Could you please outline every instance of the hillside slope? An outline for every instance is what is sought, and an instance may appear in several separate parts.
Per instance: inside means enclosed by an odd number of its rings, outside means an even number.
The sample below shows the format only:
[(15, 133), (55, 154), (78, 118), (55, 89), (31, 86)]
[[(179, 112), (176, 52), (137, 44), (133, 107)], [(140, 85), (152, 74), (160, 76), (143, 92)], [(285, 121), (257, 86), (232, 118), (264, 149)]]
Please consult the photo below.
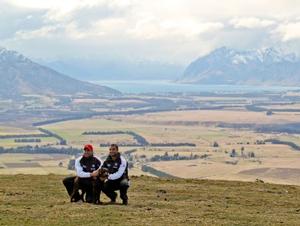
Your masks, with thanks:
[[(161, 179), (143, 176), (132, 178), (132, 186), (129, 191), (130, 202), (128, 206), (114, 205), (106, 205), (96, 206), (88, 204), (78, 204), (70, 203), (61, 181), (63, 176), (50, 175), (46, 176), (18, 175), (16, 176), (0, 176), (0, 225), (121, 225), (240, 225), (299, 225), (300, 207), (300, 187), (259, 183), (198, 180), (172, 179)], [(102, 201), (107, 201), (103, 194)]]
[(81, 81), (75, 79), (44, 66), (38, 64), (18, 53), (14, 51), (7, 50), (3, 48), (0, 48), (0, 97), (17, 97), (24, 94), (51, 94), (60, 95), (82, 93), (86, 93), (94, 95), (120, 95), (119, 91), (110, 88)]

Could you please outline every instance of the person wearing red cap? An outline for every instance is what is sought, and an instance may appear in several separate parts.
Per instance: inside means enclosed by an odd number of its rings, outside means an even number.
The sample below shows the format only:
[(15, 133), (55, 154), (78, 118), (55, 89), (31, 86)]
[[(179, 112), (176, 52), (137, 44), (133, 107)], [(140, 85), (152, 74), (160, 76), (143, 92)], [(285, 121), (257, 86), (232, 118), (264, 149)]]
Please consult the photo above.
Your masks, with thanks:
[[(76, 176), (68, 177), (63, 180), (63, 183), (71, 199), (71, 202), (76, 202), (80, 200), (85, 201), (90, 203), (94, 202), (96, 204), (100, 204), (100, 195), (101, 189), (103, 182), (99, 179), (98, 174), (100, 168), (102, 164), (101, 160), (94, 155), (93, 150), (93, 146), (90, 144), (86, 144), (83, 149), (84, 151), (83, 155), (75, 160), (75, 164)], [(86, 193), (85, 198), (79, 194), (78, 190), (74, 190), (74, 186), (78, 186), (78, 188), (82, 190), (82, 194)]]

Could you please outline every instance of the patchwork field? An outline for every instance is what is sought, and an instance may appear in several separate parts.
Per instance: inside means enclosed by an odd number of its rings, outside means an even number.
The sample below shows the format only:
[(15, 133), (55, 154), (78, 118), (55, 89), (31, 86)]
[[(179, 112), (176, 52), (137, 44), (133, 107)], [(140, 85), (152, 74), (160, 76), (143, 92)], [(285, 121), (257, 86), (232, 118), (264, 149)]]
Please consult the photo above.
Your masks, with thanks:
[(25, 154), (0, 154), (0, 174), (8, 174), (12, 175), (17, 174), (35, 174), (39, 175), (56, 174), (69, 174), (74, 172), (69, 170), (68, 171), (67, 167), (69, 160), (71, 156), (60, 154)]
[[(76, 144), (74, 145), (82, 144), (93, 139), (102, 139), (108, 137), (103, 135), (95, 136), (85, 136), (81, 134), (86, 131), (115, 131), (119, 130), (124, 131), (133, 131), (143, 136), (147, 140), (154, 143), (173, 142), (194, 142), (203, 145), (209, 146), (213, 141), (218, 140), (222, 142), (230, 142), (230, 140), (237, 140), (236, 137), (245, 140), (251, 138), (254, 142), (259, 135), (255, 135), (255, 136), (247, 131), (243, 132), (243, 136), (241, 136), (240, 132), (228, 129), (223, 129), (212, 127), (199, 126), (169, 125), (160, 125), (156, 123), (151, 124), (151, 121), (145, 123), (141, 122), (132, 122), (131, 119), (139, 116), (132, 116), (131, 118), (127, 117), (118, 122), (119, 118), (101, 119), (96, 118), (83, 120), (69, 121), (43, 126), (43, 128), (53, 131), (69, 141), (69, 145)], [(126, 135), (121, 135), (118, 139), (124, 139)]]
[[(284, 141), (290, 141), (296, 144), (300, 144), (300, 138), (297, 134), (263, 133), (258, 133), (248, 129), (241, 129), (221, 128), (213, 124), (204, 124), (209, 122), (278, 124), (296, 122), (300, 119), (298, 114), (293, 112), (283, 113), (277, 113), (269, 117), (263, 112), (248, 112), (244, 110), (193, 110), (191, 111), (174, 111), (155, 113), (149, 113), (141, 115), (94, 117), (88, 119), (72, 120), (45, 125), (41, 127), (61, 137), (67, 141), (67, 146), (80, 148), (87, 143), (91, 143), (95, 146), (96, 154), (103, 158), (107, 155), (108, 149), (104, 144), (117, 143), (121, 145), (120, 150), (124, 153), (130, 150), (136, 150), (131, 154), (125, 156), (130, 159), (132, 166), (130, 170), (132, 175), (139, 175), (143, 174), (157, 176), (158, 174), (151, 172), (145, 172), (144, 167), (146, 166), (175, 177), (209, 179), (238, 180), (253, 181), (260, 179), (268, 182), (300, 185), (299, 177), (300, 163), (300, 152), (287, 145), (265, 143), (264, 140), (272, 138)], [(1, 154), (1, 163), (0, 174), (12, 174), (21, 173), (44, 174), (52, 173), (67, 174), (72, 172), (67, 169), (68, 162), (75, 156), (69, 155), (54, 159), (51, 155), (43, 157), (48, 160), (41, 160), (32, 154), (32, 159), (29, 161), (31, 155), (16, 154), (13, 158), (8, 160), (6, 156)], [(58, 140), (52, 137), (41, 138), (41, 143), (14, 143), (14, 139), (0, 139), (0, 146), (7, 147), (15, 147), (23, 145), (55, 145)], [(3, 127), (0, 131), (3, 135), (8, 134), (29, 134), (42, 133), (36, 128), (7, 128)], [(83, 134), (88, 131), (95, 134)], [(143, 144), (139, 143), (142, 138)]]

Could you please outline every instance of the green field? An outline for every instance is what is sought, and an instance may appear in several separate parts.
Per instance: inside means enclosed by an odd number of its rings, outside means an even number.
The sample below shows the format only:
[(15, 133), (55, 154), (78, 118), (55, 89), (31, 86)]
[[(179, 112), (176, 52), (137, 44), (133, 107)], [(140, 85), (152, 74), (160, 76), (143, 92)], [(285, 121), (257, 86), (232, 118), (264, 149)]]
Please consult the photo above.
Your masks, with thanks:
[[(129, 206), (113, 205), (103, 205), (97, 206), (89, 204), (78, 204), (70, 203), (61, 181), (63, 177), (54, 175), (42, 176), (24, 175), (8, 176), (2, 175), (0, 187), (0, 225), (105, 225), (224, 225), (299, 225), (300, 205), (300, 187), (294, 186), (267, 184), (259, 182), (255, 183), (228, 181), (174, 179), (161, 179), (143, 176), (132, 178), (132, 186), (129, 190)], [(109, 201), (104, 196), (100, 198), (105, 202)]]

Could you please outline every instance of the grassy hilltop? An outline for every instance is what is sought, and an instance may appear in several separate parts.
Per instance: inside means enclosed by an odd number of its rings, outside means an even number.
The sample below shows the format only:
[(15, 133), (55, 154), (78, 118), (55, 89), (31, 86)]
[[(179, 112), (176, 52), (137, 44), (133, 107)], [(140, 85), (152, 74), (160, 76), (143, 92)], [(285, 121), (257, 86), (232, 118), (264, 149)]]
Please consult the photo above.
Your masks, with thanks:
[[(174, 179), (161, 179), (143, 176), (132, 178), (132, 186), (129, 192), (130, 202), (128, 206), (116, 205), (106, 205), (96, 206), (84, 203), (80, 204), (70, 203), (63, 186), (61, 182), (62, 176), (53, 175), (45, 176), (20, 175), (14, 176), (2, 176), (0, 178), (0, 225), (119, 225), (299, 225), (300, 207), (300, 187), (283, 185), (267, 184), (259, 182), (255, 183), (248, 182)], [(108, 201), (103, 194), (102, 201)]]

